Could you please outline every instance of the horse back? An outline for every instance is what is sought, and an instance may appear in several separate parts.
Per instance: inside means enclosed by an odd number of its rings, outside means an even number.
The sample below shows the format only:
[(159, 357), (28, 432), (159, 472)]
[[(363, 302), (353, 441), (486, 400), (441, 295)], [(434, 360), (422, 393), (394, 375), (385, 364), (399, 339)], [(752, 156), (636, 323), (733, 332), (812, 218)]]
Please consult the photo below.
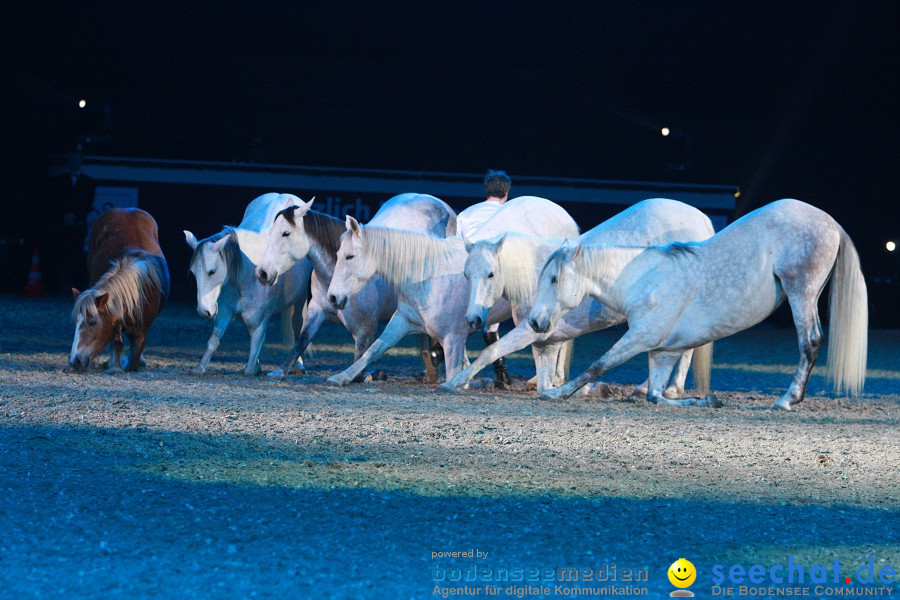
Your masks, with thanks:
[(140, 252), (160, 258), (166, 281), (168, 278), (168, 272), (163, 253), (159, 244), (157, 223), (149, 213), (137, 208), (113, 208), (102, 214), (93, 225), (89, 241), (88, 262), (90, 285), (94, 284), (109, 268), (111, 262), (129, 253)]
[(431, 195), (414, 193), (405, 193), (393, 197), (384, 203), (367, 225), (418, 232), (442, 238), (456, 235), (456, 214), (451, 207), (441, 200)]

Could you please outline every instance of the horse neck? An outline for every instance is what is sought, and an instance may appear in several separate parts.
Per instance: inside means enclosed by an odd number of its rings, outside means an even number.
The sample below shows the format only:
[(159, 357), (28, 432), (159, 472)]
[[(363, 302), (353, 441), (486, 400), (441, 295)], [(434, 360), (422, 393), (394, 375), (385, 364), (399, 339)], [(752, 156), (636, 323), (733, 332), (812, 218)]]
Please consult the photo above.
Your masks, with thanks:
[(302, 228), (309, 241), (310, 248), (307, 257), (310, 261), (315, 272), (323, 282), (329, 283), (333, 275), (337, 259), (337, 251), (340, 245), (340, 238), (345, 228), (344, 223), (329, 215), (315, 211), (309, 211), (303, 218)]
[(466, 252), (461, 238), (437, 238), (426, 234), (383, 228), (368, 227), (364, 229), (365, 243), (364, 245), (367, 259), (375, 262), (375, 272), (393, 285), (402, 285), (406, 283), (418, 283), (437, 273), (462, 272), (462, 266), (465, 260)]
[(163, 283), (163, 275), (160, 271), (156, 257), (141, 254), (119, 259), (115, 264), (95, 285), (91, 290), (109, 293), (108, 308), (115, 319), (128, 323), (142, 322), (144, 313), (147, 307), (153, 300), (151, 291), (157, 289), (161, 290)]
[(659, 262), (654, 260), (644, 261), (634, 261), (639, 256), (645, 253), (649, 249), (642, 247), (597, 245), (599, 246), (582, 246), (581, 256), (575, 261), (576, 270), (593, 284), (588, 291), (591, 296), (615, 310), (621, 310), (624, 306), (626, 293), (631, 283)]
[(326, 285), (330, 284), (335, 269), (336, 261), (336, 254), (330, 252), (319, 244), (314, 242), (311, 242), (309, 251), (307, 257), (317, 275)]

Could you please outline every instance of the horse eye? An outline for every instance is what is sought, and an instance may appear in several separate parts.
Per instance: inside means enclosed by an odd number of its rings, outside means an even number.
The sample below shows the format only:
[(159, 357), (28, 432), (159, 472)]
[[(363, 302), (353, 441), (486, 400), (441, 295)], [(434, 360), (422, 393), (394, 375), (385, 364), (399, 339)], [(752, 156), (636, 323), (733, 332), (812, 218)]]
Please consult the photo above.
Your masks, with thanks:
[(470, 279), (469, 274), (464, 272), (464, 276), (466, 280), (469, 280)]
[(88, 319), (86, 322), (89, 327), (92, 327), (96, 325), (97, 321), (94, 319)]
[(490, 272), (488, 275), (489, 280), (490, 278), (494, 278), (494, 272)]
[(208, 276), (213, 276), (216, 272), (216, 270), (215, 269), (208, 271)]
[(555, 276), (551, 276), (550, 281), (550, 283), (555, 285), (557, 282), (557, 277)]
[(282, 237), (288, 237), (290, 235), (290, 231), (285, 231), (282, 233)]
[(347, 260), (352, 260), (355, 256), (356, 255), (350, 254), (349, 254), (345, 256), (346, 261)]

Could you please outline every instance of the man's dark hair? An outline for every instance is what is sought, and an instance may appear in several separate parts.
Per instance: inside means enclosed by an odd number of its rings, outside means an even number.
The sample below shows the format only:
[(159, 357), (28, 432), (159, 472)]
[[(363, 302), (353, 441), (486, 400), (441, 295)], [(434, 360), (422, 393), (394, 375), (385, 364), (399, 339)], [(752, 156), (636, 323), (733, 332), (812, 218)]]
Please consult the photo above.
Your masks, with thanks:
[(485, 192), (487, 197), (495, 197), (502, 198), (508, 194), (510, 189), (511, 181), (508, 175), (503, 170), (488, 170), (485, 176), (484, 181)]

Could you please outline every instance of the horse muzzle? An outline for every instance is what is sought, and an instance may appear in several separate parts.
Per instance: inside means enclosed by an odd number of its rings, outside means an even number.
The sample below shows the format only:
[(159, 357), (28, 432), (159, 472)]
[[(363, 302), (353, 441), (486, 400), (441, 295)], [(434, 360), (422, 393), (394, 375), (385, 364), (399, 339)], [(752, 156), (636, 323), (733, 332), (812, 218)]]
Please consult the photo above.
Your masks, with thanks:
[(89, 366), (91, 362), (90, 356), (82, 355), (81, 354), (74, 356), (70, 356), (68, 363), (73, 370), (77, 372), (84, 372)]
[(537, 333), (542, 333), (546, 332), (549, 327), (549, 319), (538, 321), (540, 320), (533, 318), (529, 320), (529, 326)]
[(347, 295), (342, 295), (338, 296), (334, 294), (329, 294), (329, 301), (336, 310), (340, 310), (344, 309), (347, 303), (348, 299)]
[(258, 281), (263, 285), (267, 286), (271, 286), (275, 284), (278, 276), (277, 272), (273, 273), (266, 270), (258, 266), (255, 271), (256, 276)]
[(470, 316), (472, 315), (467, 315), (466, 318), (470, 332), (474, 332), (483, 328), (484, 322), (480, 315)]

